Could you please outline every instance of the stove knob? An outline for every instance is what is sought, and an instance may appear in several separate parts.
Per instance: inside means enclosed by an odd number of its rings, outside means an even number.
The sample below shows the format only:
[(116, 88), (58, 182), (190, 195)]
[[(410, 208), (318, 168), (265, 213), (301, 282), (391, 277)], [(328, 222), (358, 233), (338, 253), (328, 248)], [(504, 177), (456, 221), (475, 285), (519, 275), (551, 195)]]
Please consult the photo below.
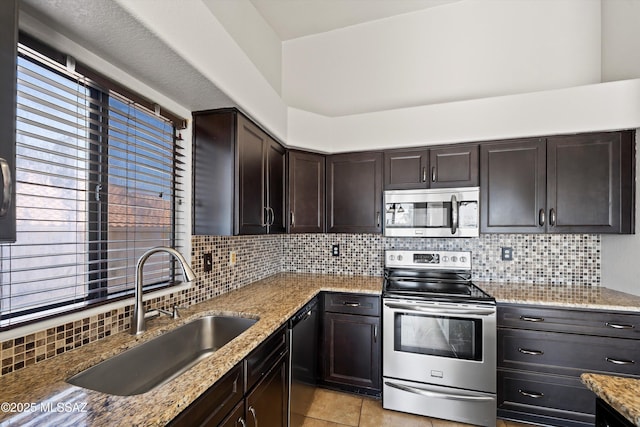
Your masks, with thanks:
[(461, 258), (460, 256), (460, 261), (461, 263), (465, 263), (467, 262), (467, 258), (463, 256)]
[(395, 260), (395, 256), (394, 255), (390, 255), (389, 258), (390, 261), (394, 261)]
[(397, 258), (398, 261), (402, 261), (403, 258), (402, 255), (398, 255)]
[(445, 263), (449, 261), (449, 257), (445, 256), (443, 256), (442, 259), (443, 262)]
[(451, 259), (452, 262), (454, 263), (458, 261), (458, 258), (456, 256), (452, 256)]

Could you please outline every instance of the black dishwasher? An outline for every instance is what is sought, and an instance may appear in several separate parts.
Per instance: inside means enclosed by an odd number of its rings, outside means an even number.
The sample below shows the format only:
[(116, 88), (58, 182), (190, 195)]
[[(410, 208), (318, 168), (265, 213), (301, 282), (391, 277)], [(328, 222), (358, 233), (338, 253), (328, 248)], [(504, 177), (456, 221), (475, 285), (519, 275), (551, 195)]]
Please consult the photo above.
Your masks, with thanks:
[(290, 403), (290, 427), (296, 427), (297, 421), (301, 419), (300, 415), (305, 415), (313, 399), (313, 394), (317, 380), (318, 358), (318, 335), (319, 331), (318, 306), (318, 297), (315, 297), (294, 315), (289, 321), (291, 369)]

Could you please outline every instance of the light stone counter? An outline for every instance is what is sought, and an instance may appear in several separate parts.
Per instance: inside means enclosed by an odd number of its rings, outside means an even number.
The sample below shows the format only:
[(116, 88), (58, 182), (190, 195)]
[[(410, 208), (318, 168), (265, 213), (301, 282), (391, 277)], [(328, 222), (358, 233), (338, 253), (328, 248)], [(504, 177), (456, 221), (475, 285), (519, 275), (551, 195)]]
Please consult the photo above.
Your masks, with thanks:
[(520, 304), (542, 305), (560, 307), (619, 311), (640, 312), (640, 297), (602, 287), (559, 285), (510, 283), (475, 282), (479, 287), (495, 298), (497, 302)]
[(597, 374), (589, 373), (581, 374), (581, 380), (588, 388), (633, 424), (640, 427), (640, 380), (636, 379)]
[[(323, 290), (328, 291), (381, 294), (382, 277), (361, 277), (300, 274), (278, 274), (194, 306), (182, 312), (182, 319), (175, 320), (165, 317), (152, 320), (148, 323), (149, 330), (137, 338), (125, 332), (120, 333), (10, 374), (0, 377), (0, 402), (13, 403), (13, 407), (3, 406), (0, 411), (0, 425), (23, 425), (30, 422), (34, 425), (112, 426), (117, 425), (161, 426), (170, 421), (282, 325), (316, 294)], [(129, 396), (113, 396), (70, 385), (64, 381), (75, 374), (103, 360), (199, 317), (212, 314), (237, 315), (259, 318), (258, 322), (238, 337), (180, 376), (164, 385), (141, 395)], [(34, 403), (27, 406), (25, 411), (24, 403)]]

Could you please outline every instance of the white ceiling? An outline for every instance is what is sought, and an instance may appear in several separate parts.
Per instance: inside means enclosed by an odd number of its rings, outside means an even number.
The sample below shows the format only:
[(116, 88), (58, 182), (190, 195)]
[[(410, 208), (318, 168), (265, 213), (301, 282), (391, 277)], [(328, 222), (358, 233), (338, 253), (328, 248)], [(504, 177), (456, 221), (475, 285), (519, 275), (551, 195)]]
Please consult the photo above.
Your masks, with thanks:
[(457, 2), (463, 0), (250, 0), (262, 16), (278, 35), (282, 41), (328, 31), (411, 12), (431, 7)]

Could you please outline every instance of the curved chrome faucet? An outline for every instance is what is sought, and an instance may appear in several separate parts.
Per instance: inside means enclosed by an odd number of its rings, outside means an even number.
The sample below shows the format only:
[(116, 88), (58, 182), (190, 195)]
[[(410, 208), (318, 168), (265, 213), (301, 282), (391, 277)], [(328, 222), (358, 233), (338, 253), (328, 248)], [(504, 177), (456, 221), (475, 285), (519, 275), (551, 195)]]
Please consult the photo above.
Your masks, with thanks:
[(146, 261), (151, 255), (160, 252), (164, 252), (169, 254), (176, 258), (181, 268), (185, 283), (192, 282), (197, 277), (183, 256), (173, 248), (160, 246), (149, 249), (138, 259), (136, 267), (135, 290), (135, 302), (130, 331), (131, 335), (136, 335), (140, 334), (146, 330), (145, 313), (143, 303), (143, 294), (142, 290), (143, 284), (143, 268)]

